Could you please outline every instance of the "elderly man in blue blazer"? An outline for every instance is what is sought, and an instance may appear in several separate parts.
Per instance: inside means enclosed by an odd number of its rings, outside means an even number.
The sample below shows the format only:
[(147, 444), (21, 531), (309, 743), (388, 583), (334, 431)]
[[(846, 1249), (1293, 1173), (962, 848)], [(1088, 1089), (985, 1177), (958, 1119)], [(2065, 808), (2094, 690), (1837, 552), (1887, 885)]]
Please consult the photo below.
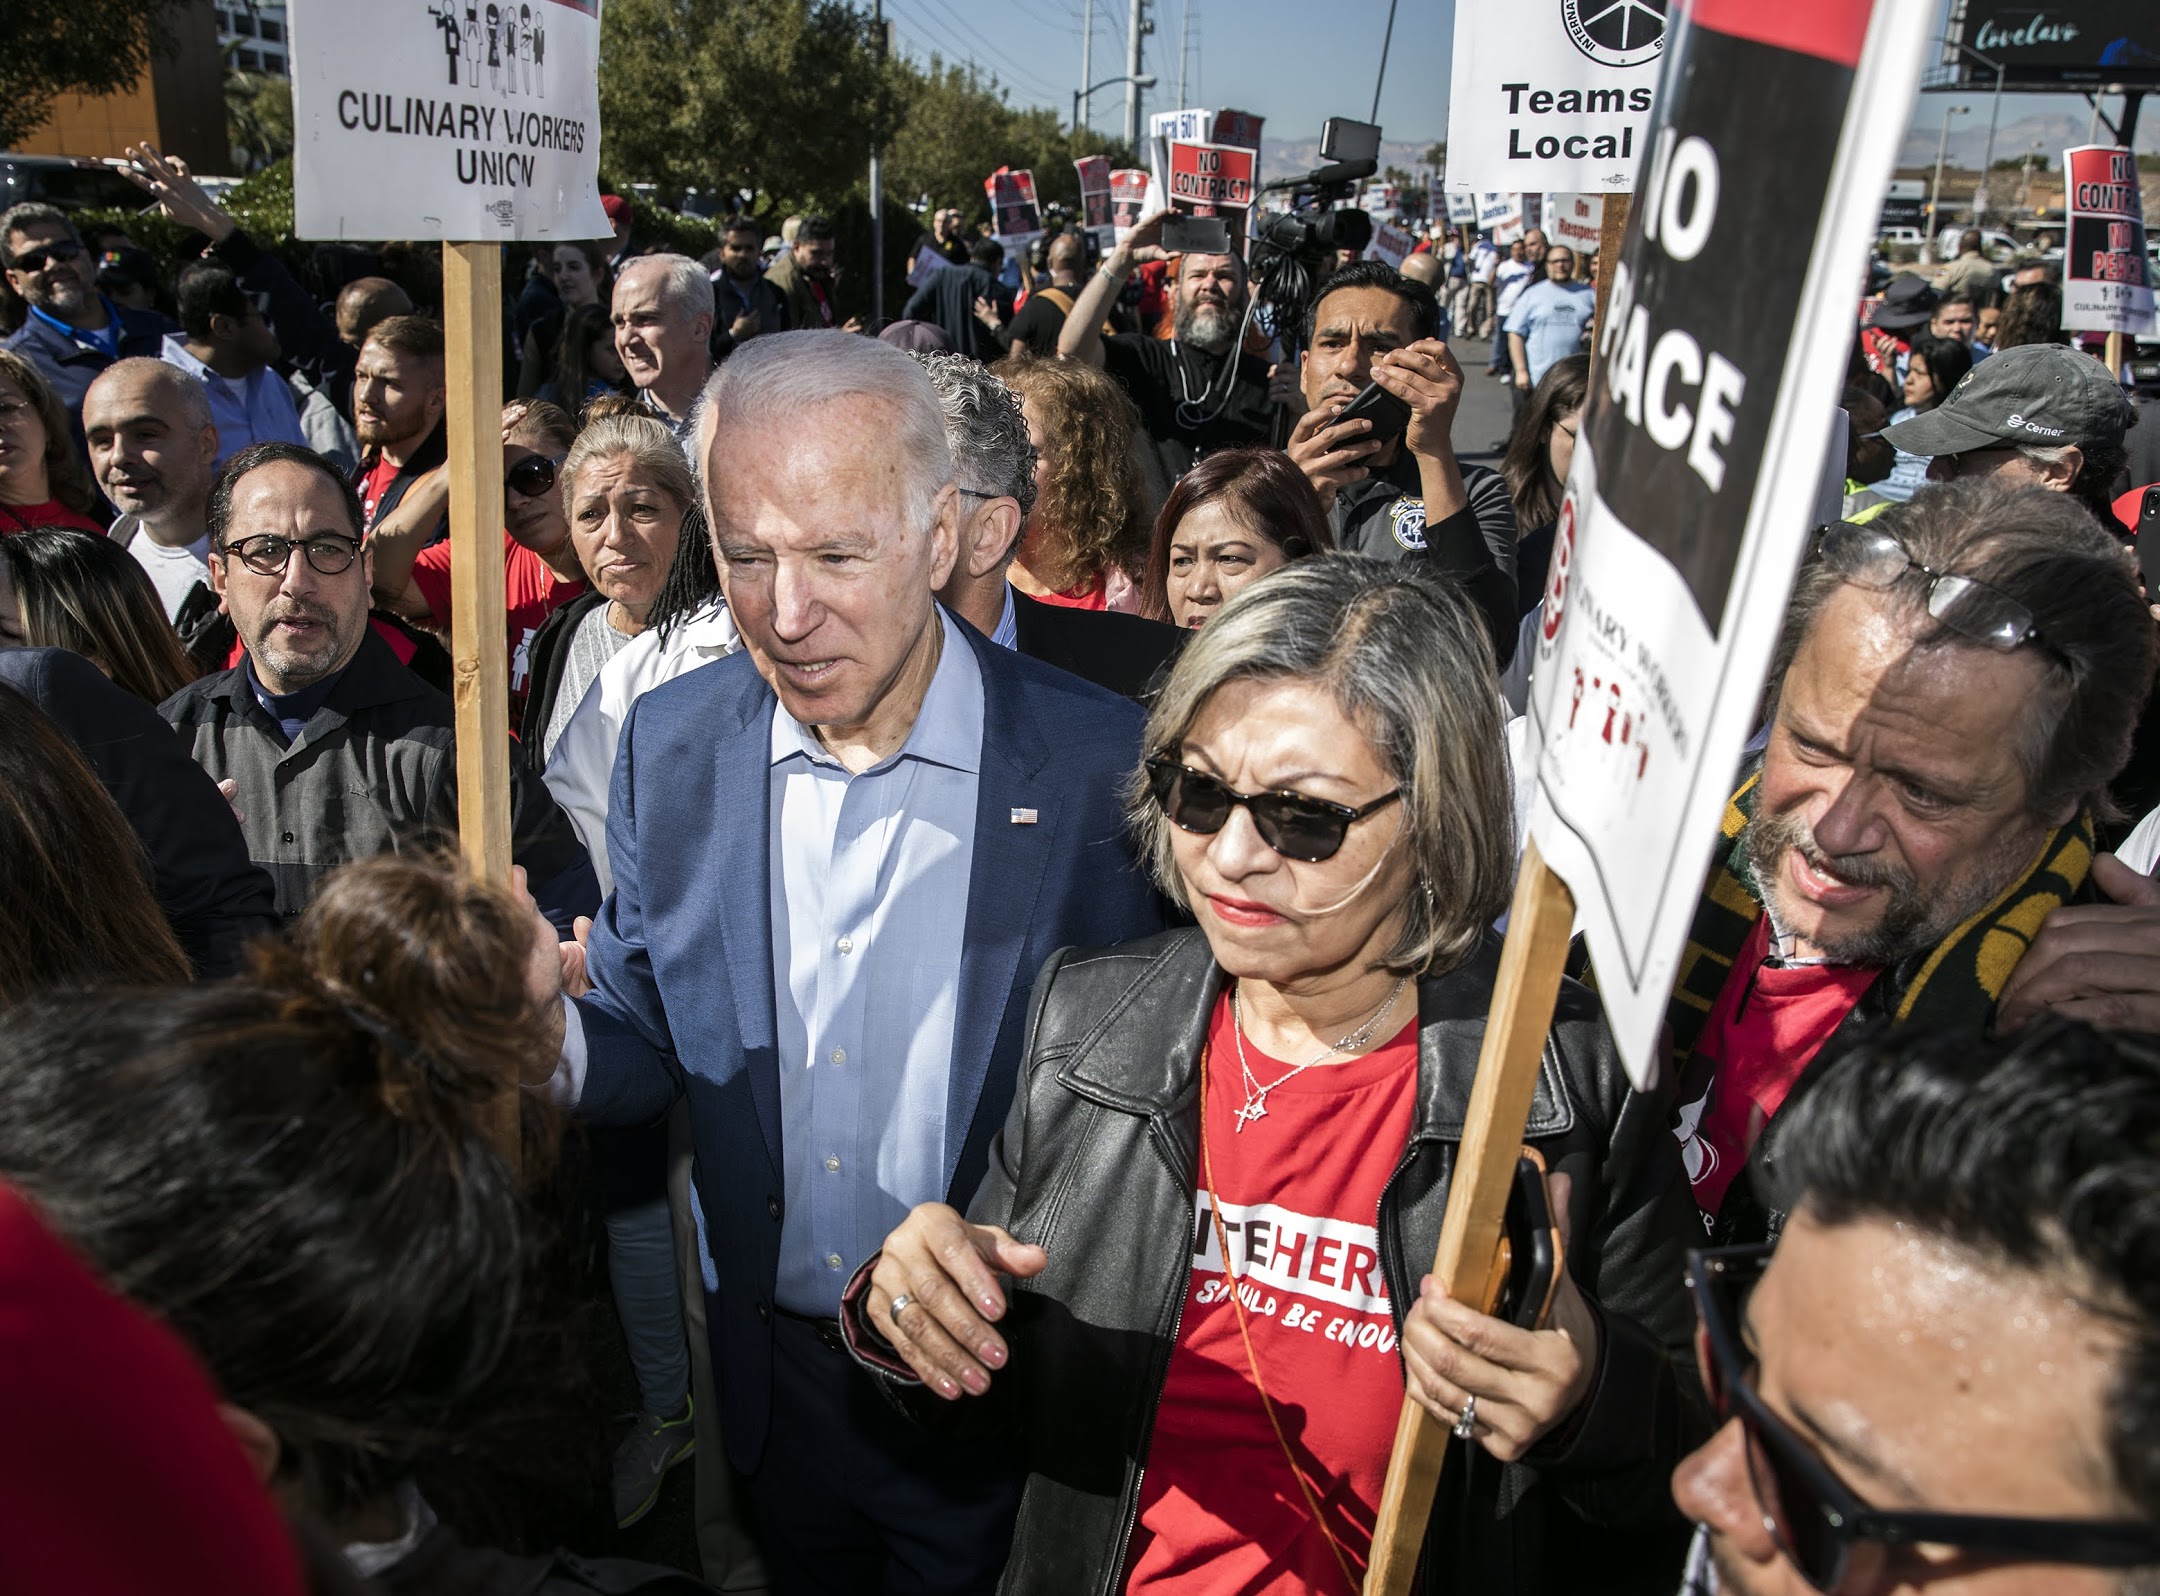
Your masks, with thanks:
[(554, 1092), (595, 1124), (647, 1124), (687, 1093), (711, 1287), (707, 1315), (729, 1463), (748, 1477), (773, 1587), (780, 1591), (990, 1591), (1002, 1566), (1018, 1492), (1006, 1459), (980, 1446), (908, 1428), (846, 1357), (834, 1323), (844, 1284), (915, 1203), (969, 1200), (1012, 1098), (1031, 985), (1044, 958), (1062, 946), (1110, 944), (1158, 929), (1163, 911), (1129, 851), (1119, 793), (1137, 760), (1141, 711), (1107, 691), (991, 643), (934, 602), (957, 557), (958, 498), (937, 395), (913, 359), (873, 340), (815, 331), (773, 335), (747, 344), (710, 380), (696, 433), (717, 555), (745, 651), (658, 687), (636, 702), (621, 735), (607, 835), (615, 883), (587, 949), (591, 993), (568, 1002)]

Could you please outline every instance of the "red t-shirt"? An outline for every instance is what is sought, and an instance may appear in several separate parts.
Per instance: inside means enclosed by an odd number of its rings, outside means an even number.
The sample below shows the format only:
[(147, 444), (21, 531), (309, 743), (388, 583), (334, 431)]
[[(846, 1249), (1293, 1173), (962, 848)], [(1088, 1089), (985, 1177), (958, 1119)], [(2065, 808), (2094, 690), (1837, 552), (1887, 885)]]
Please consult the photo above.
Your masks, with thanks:
[[(1413, 1118), (1417, 1072), (1415, 1022), (1364, 1058), (1312, 1069), (1268, 1093), (1265, 1116), (1238, 1129), (1235, 1116), (1245, 1097), (1227, 995), (1217, 1005), (1210, 1027), (1206, 1131), (1214, 1180), (1260, 1372), (1277, 1415), (1355, 1575), (1362, 1578), (1404, 1386), (1395, 1327), (1380, 1267), (1376, 1220), (1381, 1192), (1402, 1155)], [(1348, 1596), (1334, 1554), (1310, 1516), (1254, 1384), (1225, 1277), (1203, 1176), (1190, 1286), (1153, 1432), (1128, 1559), (1126, 1592), (1289, 1596), (1314, 1590)], [(1247, 1039), (1247, 1058), (1263, 1084), (1283, 1077), (1292, 1064), (1263, 1056)]]
[[(529, 685), (529, 650), (532, 639), (554, 611), (586, 590), (583, 579), (566, 580), (557, 575), (541, 556), (504, 533), (505, 554), (505, 588), (510, 666), (509, 687), (513, 721), (521, 711)], [(434, 628), (447, 631), (451, 623), (452, 607), (449, 540), (444, 540), (419, 551), (410, 574), (431, 608)]]
[(1028, 594), (1037, 601), (1054, 606), (1099, 611), (1107, 609), (1107, 576), (1098, 576), (1092, 585), (1072, 592), (1064, 593), (1041, 592)]
[(106, 527), (57, 500), (49, 500), (34, 504), (0, 504), (0, 535), (36, 529), (56, 528), (73, 529), (101, 535), (107, 531)]
[(400, 468), (388, 459), (380, 458), (357, 478), (356, 487), (362, 503), (366, 524), (371, 528), (377, 517), (377, 506), (386, 490), (398, 474)]
[(1881, 972), (1875, 967), (1820, 965), (1765, 967), (1770, 927), (1767, 913), (1758, 919), (1715, 1003), (1696, 1051), (1714, 1066), (1707, 1095), (1681, 1111), (1683, 1155), (1698, 1207), (1707, 1216), (1715, 1216), (1733, 1179), (1744, 1166), (1752, 1147), (1803, 1071)]

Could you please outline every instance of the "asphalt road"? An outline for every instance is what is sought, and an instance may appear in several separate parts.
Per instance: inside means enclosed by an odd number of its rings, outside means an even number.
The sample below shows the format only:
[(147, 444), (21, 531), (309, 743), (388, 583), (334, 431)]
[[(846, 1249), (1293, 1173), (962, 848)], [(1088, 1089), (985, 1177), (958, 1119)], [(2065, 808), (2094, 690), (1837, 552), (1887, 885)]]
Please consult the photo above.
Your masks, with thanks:
[(1465, 373), (1465, 387), (1452, 435), (1459, 459), (1497, 467), (1512, 424), (1513, 390), (1484, 373), (1492, 351), (1489, 340), (1457, 340), (1449, 346)]

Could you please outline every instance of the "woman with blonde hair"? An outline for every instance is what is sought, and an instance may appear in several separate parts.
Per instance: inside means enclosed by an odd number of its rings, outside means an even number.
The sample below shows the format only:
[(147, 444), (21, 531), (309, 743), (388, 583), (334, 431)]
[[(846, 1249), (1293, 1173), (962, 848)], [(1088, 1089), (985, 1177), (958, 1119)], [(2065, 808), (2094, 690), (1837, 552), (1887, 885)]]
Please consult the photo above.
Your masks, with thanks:
[(68, 415), (44, 377), (22, 356), (0, 347), (0, 536), (44, 526), (70, 527), (92, 533), (103, 533), (105, 525), (94, 516), (99, 502), (75, 447)]
[(1015, 587), (1042, 602), (1076, 608), (1137, 612), (1141, 604), (1137, 581), (1148, 554), (1146, 509), (1135, 449), (1139, 415), (1115, 380), (1078, 361), (1038, 359), (1016, 352), (992, 368), (1020, 397), (1038, 459), (1036, 499), (1024, 522), (1009, 577)]

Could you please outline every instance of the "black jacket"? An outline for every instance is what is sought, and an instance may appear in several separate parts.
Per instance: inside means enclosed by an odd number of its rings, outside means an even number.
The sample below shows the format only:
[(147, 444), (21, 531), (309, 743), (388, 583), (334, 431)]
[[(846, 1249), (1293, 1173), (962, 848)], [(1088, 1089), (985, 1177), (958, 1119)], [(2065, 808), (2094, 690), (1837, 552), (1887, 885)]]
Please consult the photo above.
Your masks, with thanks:
[(1169, 624), (1122, 613), (1088, 611), (1044, 603), (1013, 590), (1017, 650), (1126, 697), (1143, 702), (1177, 656), (1189, 634)]
[[(1201, 932), (1187, 928), (1103, 951), (1059, 953), (1035, 984), (1022, 1084), (969, 1213), (1049, 1252), (1044, 1273), (1015, 1283), (1006, 1325), (1012, 1356), (985, 1399), (956, 1410), (879, 1368), (890, 1392), (929, 1421), (991, 1425), (1019, 1442), (1029, 1472), (1002, 1591), (1041, 1596), (1117, 1591), (1153, 1424), (1190, 1275), (1196, 1218), (1197, 1061), (1223, 977)], [(1568, 1269), (1604, 1323), (1600, 1364), (1582, 1410), (1531, 1462), (1507, 1466), (1453, 1441), (1425, 1545), (1426, 1587), (1462, 1592), (1672, 1591), (1687, 1537), (1666, 1483), (1676, 1461), (1708, 1430), (1693, 1373), (1683, 1253), (1701, 1235), (1663, 1099), (1632, 1093), (1591, 994), (1563, 985), (1525, 1137), (1573, 1181)], [(1459, 969), (1421, 982), (1418, 1099), (1410, 1140), (1379, 1205), (1381, 1267), (1399, 1320), (1435, 1254), (1498, 964), (1499, 940), (1489, 936)], [(866, 1347), (858, 1316), (850, 1338)]]
[(244, 942), (277, 926), (271, 879), (250, 860), (244, 836), (230, 806), (155, 710), (110, 682), (88, 659), (58, 649), (0, 649), (0, 680), (27, 696), (67, 734), (126, 817), (151, 861), (154, 895), (197, 973), (211, 979), (238, 972)]
[[(254, 692), (245, 664), (188, 685), (159, 708), (199, 765), (217, 779), (234, 779), (248, 850), (271, 876), (281, 917), (300, 915), (323, 876), (343, 863), (387, 852), (442, 843), (458, 834), (458, 796), (452, 701), (399, 663), (389, 646), (370, 628), (322, 704), (289, 747)], [(514, 861), (526, 868), (542, 910), (562, 928), (599, 907), (598, 883), (572, 824), (541, 782), (512, 751), (510, 803)]]
[(555, 610), (534, 635), (529, 646), (527, 695), (518, 731), (521, 758), (536, 774), (545, 768), (544, 734), (554, 710), (568, 658), (568, 645), (582, 619), (596, 605), (606, 601), (602, 594), (589, 590)]
[(992, 301), (1002, 319), (1012, 317), (1015, 294), (985, 269), (972, 263), (939, 268), (908, 300), (902, 314), (904, 319), (930, 321), (943, 329), (952, 342), (953, 351), (986, 361), (995, 359), (1003, 351), (989, 328), (975, 315), (974, 306), (977, 296)]

